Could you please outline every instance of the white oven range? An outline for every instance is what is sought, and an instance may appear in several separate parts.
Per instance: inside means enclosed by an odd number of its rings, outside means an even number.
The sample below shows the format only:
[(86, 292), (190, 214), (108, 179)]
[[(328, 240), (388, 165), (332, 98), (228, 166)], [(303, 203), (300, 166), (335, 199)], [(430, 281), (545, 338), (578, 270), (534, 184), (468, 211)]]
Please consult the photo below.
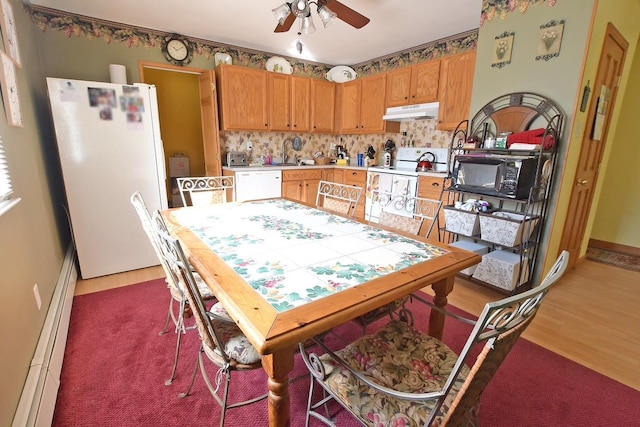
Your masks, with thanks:
[[(365, 219), (377, 223), (381, 209), (380, 204), (372, 203), (373, 191), (379, 191), (409, 197), (417, 196), (418, 178), (420, 173), (416, 171), (419, 159), (426, 152), (432, 153), (435, 159), (431, 173), (446, 173), (448, 165), (448, 148), (427, 148), (401, 147), (396, 150), (396, 155), (393, 161), (392, 167), (387, 168), (378, 166), (368, 168), (365, 204)], [(385, 210), (400, 215), (409, 217), (412, 215), (404, 210), (397, 211), (388, 206)]]

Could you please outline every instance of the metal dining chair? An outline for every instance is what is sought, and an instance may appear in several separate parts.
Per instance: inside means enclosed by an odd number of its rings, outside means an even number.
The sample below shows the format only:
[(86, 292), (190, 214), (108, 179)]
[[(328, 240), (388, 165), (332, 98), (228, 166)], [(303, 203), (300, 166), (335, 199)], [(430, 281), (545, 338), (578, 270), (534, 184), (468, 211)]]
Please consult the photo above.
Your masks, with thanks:
[[(135, 209), (144, 230), (157, 256), (165, 274), (165, 280), (170, 293), (169, 307), (166, 321), (164, 326), (159, 335), (166, 334), (169, 330), (169, 322), (173, 321), (177, 338), (175, 356), (170, 378), (165, 381), (166, 386), (171, 384), (175, 378), (179, 356), (182, 336), (189, 329), (193, 329), (195, 326), (186, 327), (184, 323), (185, 314), (187, 311), (188, 303), (185, 297), (184, 283), (180, 281), (175, 281), (163, 256), (161, 250), (158, 236), (150, 215), (140, 191), (136, 191), (131, 197), (131, 202)], [(205, 300), (213, 300), (216, 298), (201, 278), (195, 273), (195, 279), (200, 289), (201, 294)], [(166, 226), (162, 223), (157, 226), (163, 227), (166, 232)], [(176, 314), (175, 309), (176, 302), (179, 306)]]
[[(311, 381), (308, 404), (307, 426), (311, 416), (330, 426), (336, 425), (329, 418), (327, 402), (334, 399), (364, 425), (382, 425), (457, 426), (477, 425), (480, 396), (520, 336), (534, 318), (545, 296), (566, 270), (570, 253), (564, 251), (539, 286), (519, 294), (486, 304), (468, 337), (462, 351), (458, 354), (441, 341), (422, 332), (417, 325), (413, 325), (413, 317), (407, 309), (401, 311), (399, 319), (391, 321), (374, 334), (365, 336), (334, 352), (321, 338), (314, 339), (322, 354), (308, 352), (307, 347), (300, 345), (300, 351), (305, 364), (310, 372)], [(472, 360), (471, 353), (478, 346), (482, 347), (472, 366), (468, 367), (466, 363)], [(314, 385), (319, 385), (325, 393), (314, 393)], [(415, 298), (419, 302), (429, 303), (425, 298)]]
[[(179, 241), (173, 238), (160, 227), (157, 231), (159, 237), (162, 254), (169, 268), (173, 280), (183, 282), (186, 290), (185, 295), (192, 309), (195, 321), (201, 340), (201, 344), (190, 384), (186, 392), (180, 394), (181, 399), (188, 396), (194, 384), (199, 366), (208, 390), (221, 407), (220, 427), (224, 425), (227, 410), (233, 408), (244, 406), (264, 399), (269, 395), (265, 393), (245, 400), (239, 401), (230, 404), (228, 401), (232, 372), (262, 369), (262, 361), (261, 356), (244, 334), (233, 321), (226, 312), (211, 311), (206, 309), (200, 290), (193, 275)], [(207, 374), (206, 359), (211, 362), (218, 368), (215, 377), (215, 384), (212, 384)], [(154, 224), (163, 224), (162, 219), (158, 211), (154, 215)]]
[(198, 206), (222, 203), (235, 200), (235, 181), (233, 176), (213, 176), (211, 177), (180, 177), (176, 178), (178, 189), (180, 193), (183, 206)]
[(316, 200), (316, 207), (330, 211), (344, 216), (355, 217), (356, 210), (362, 194), (362, 189), (361, 187), (331, 182), (320, 180)]
[[(368, 215), (369, 221), (378, 220), (377, 224), (415, 235), (424, 235), (427, 239), (434, 229), (443, 201), (416, 196), (412, 197), (383, 191), (375, 190), (372, 194)], [(370, 324), (398, 310), (409, 300), (410, 296), (406, 296), (387, 305), (371, 311), (352, 320), (360, 325), (364, 334)]]

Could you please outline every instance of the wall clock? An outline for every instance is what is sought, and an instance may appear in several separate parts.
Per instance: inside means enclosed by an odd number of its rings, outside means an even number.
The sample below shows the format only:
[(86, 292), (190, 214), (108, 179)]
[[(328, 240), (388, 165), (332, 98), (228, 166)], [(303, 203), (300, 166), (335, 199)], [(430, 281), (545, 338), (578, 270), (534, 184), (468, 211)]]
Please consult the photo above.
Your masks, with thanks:
[(11, 56), (16, 66), (21, 67), (21, 59), (18, 46), (17, 33), (12, 7), (8, 0), (1, 0), (0, 12), (2, 16), (2, 29), (6, 53)]
[(189, 41), (185, 37), (174, 34), (165, 38), (162, 45), (162, 51), (167, 61), (175, 65), (183, 66), (191, 62), (193, 58), (193, 50)]
[(1, 51), (0, 50), (1, 74), (2, 96), (7, 117), (8, 123), (14, 126), (23, 127), (23, 122), (20, 107), (16, 74), (14, 62), (8, 55)]

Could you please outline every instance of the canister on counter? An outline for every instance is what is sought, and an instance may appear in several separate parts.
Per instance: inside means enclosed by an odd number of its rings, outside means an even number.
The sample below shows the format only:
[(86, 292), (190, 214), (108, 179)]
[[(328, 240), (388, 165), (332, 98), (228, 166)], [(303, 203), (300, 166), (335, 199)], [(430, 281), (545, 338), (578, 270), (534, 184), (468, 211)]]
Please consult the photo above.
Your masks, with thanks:
[(502, 148), (506, 149), (507, 147), (507, 141), (509, 136), (513, 132), (500, 132), (497, 138), (496, 139), (496, 148)]
[(364, 166), (364, 154), (362, 153), (358, 153), (357, 158), (357, 165), (360, 167)]

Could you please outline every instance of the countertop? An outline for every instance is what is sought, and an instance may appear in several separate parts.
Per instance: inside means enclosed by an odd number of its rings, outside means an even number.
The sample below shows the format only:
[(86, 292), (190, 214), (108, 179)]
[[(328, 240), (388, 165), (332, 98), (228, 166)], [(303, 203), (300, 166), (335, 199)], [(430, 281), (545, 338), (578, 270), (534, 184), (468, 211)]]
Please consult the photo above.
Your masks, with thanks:
[[(241, 166), (223, 166), (223, 170), (235, 172), (274, 170), (288, 170), (311, 169), (329, 169), (334, 168), (356, 170), (360, 170), (376, 172), (384, 172), (383, 169), (376, 167), (364, 167), (353, 165), (338, 165), (334, 164), (324, 165), (282, 165), (275, 164), (271, 165)], [(443, 172), (418, 172), (418, 176), (440, 177), (444, 178), (447, 174)]]

